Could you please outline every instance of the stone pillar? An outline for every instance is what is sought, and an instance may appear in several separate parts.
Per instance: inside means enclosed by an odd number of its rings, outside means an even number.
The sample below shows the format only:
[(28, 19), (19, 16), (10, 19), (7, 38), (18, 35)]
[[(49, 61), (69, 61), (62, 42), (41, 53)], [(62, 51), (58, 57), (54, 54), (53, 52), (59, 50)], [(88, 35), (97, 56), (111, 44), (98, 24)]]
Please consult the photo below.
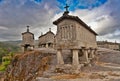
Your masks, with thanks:
[(73, 60), (72, 58), (72, 64), (75, 65), (79, 65), (79, 61), (78, 52), (80, 50), (76, 49), (74, 49), (72, 50), (73, 58), (72, 56)]
[(83, 62), (85, 63), (89, 63), (88, 54), (88, 49), (83, 48), (82, 50), (83, 54)]
[(48, 48), (48, 43), (46, 43), (46, 48)]
[(89, 48), (88, 50), (88, 58), (91, 58), (90, 52), (91, 52)]
[(64, 64), (63, 58), (62, 53), (61, 55), (62, 50), (57, 50), (57, 64), (59, 65), (60, 64)]
[(95, 48), (94, 55), (97, 55), (97, 48)]
[(90, 58), (94, 58), (94, 52), (95, 50), (91, 48), (90, 51)]
[(24, 52), (28, 50), (28, 47), (24, 46)]
[(25, 49), (22, 45), (21, 50), (22, 48), (22, 52), (25, 52)]
[(31, 50), (34, 50), (34, 46), (31, 46)]

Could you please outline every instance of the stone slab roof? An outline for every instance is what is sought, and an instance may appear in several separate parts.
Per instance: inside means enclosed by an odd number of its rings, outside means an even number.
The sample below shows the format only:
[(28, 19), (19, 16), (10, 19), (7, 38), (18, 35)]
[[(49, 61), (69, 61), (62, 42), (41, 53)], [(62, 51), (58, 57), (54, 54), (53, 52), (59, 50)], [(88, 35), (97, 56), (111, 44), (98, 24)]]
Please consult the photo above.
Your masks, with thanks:
[(39, 37), (39, 38), (45, 36), (50, 33), (54, 35), (55, 37), (55, 35), (52, 31), (48, 31), (48, 32), (40, 36)]
[(29, 33), (33, 35), (35, 35), (33, 33), (29, 32), (26, 32), (22, 33), (22, 35), (27, 34), (25, 33)]
[(56, 25), (62, 21), (62, 20), (67, 19), (75, 20), (76, 21), (82, 25), (91, 32), (96, 35), (99, 35), (94, 31), (85, 23), (77, 16), (72, 16), (67, 14), (67, 15), (62, 14), (64, 15), (60, 17), (60, 18), (53, 22), (54, 25)]

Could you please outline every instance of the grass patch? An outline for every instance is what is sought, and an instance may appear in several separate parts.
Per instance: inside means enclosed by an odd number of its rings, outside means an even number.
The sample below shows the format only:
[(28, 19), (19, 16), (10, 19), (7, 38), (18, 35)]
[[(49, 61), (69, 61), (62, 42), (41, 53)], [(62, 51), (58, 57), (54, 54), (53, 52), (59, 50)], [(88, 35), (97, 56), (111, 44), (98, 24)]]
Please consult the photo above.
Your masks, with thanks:
[(10, 61), (7, 61), (3, 62), (0, 66), (0, 71), (5, 71), (7, 67), (10, 63)]
[(0, 71), (5, 71), (6, 69), (7, 68), (3, 65), (0, 65)]

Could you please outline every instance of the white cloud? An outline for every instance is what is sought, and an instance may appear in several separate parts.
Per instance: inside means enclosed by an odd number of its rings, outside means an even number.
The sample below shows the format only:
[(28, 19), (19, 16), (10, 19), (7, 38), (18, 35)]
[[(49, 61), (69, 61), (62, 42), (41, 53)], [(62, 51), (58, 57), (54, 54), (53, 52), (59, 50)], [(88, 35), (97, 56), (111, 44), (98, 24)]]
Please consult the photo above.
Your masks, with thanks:
[[(52, 22), (61, 16), (62, 16), (63, 12), (64, 11), (60, 12), (62, 11), (57, 6), (61, 4), (56, 1), (57, 0), (48, 1), (50, 0), (43, 0), (38, 4), (37, 4), (31, 0), (3, 0), (5, 1), (1, 4), (0, 5), (0, 36), (1, 40), (14, 40), (21, 39), (21, 33), (25, 31), (26, 31), (26, 25), (30, 25), (30, 31), (34, 33), (37, 40), (37, 38), (41, 33), (42, 32), (44, 33), (48, 31), (50, 27), (51, 27), (55, 34), (56, 30), (56, 26), (52, 24)], [(119, 20), (120, 22), (120, 15), (119, 17), (120, 11), (119, 12), (120, 5), (119, 0), (108, 0), (105, 4), (100, 6), (101, 7), (96, 7), (92, 9), (77, 9), (74, 11), (70, 11), (70, 14), (77, 16), (81, 19), (86, 23), (92, 27), (95, 31), (101, 35), (99, 39), (108, 39), (112, 40), (117, 39), (115, 40), (120, 40), (120, 33), (117, 32), (120, 31), (120, 25)], [(73, 7), (77, 8), (76, 6)], [(3, 29), (4, 31), (4, 32), (2, 31)], [(59, 12), (61, 13), (58, 13)]]
[[(80, 16), (78, 17), (80, 18), (85, 22), (93, 28), (91, 29), (94, 29), (100, 36), (99, 35), (98, 40), (101, 40), (101, 38), (104, 40), (109, 40), (113, 41), (116, 40), (120, 42), (120, 33), (118, 33), (118, 31), (120, 32), (120, 25), (119, 20), (120, 22), (120, 16), (119, 18), (120, 11), (118, 11), (120, 6), (118, 2), (120, 0), (116, 0), (112, 1), (114, 0), (109, 0), (107, 3), (99, 7), (97, 7), (91, 10), (87, 9), (82, 10), (78, 9), (74, 12), (70, 13), (72, 14)], [(116, 33), (115, 31), (117, 31), (117, 34)]]
[(0, 26), (0, 30), (8, 30), (8, 28), (3, 26)]
[[(56, 0), (51, 1), (53, 2), (47, 2), (50, 0), (45, 0), (43, 1), (39, 4), (34, 3), (32, 0), (7, 0), (3, 3), (5, 4), (0, 5), (0, 26), (3, 26), (8, 27), (8, 30), (4, 32), (1, 31), (3, 30), (0, 30), (0, 38), (3, 38), (5, 40), (17, 40), (21, 39), (21, 33), (26, 31), (26, 25), (30, 25), (31, 30), (30, 31), (34, 33), (37, 40), (37, 37), (41, 34), (41, 30), (42, 32), (46, 32), (46, 30), (53, 26), (52, 23), (51, 18), (52, 18), (54, 14), (57, 9), (57, 6), (52, 4), (56, 3)], [(0, 29), (5, 29), (6, 28), (0, 27)]]

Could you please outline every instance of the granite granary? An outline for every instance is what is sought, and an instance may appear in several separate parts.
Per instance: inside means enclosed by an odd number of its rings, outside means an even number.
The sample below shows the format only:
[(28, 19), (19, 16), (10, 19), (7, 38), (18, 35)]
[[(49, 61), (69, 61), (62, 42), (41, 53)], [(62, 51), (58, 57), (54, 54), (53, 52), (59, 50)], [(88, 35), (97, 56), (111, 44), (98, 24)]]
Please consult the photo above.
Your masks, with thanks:
[(57, 55), (57, 63), (60, 64), (64, 64), (63, 58), (61, 54), (62, 54), (62, 50), (68, 49), (66, 50), (71, 50), (72, 54), (72, 64), (75, 65), (79, 65), (81, 63), (89, 63), (91, 59), (93, 59), (96, 52), (97, 47), (96, 38), (97, 33), (92, 30), (89, 26), (82, 21), (79, 17), (75, 16), (69, 15), (68, 7), (70, 6), (66, 5), (66, 10), (60, 18), (53, 22), (53, 24), (57, 25), (56, 43)]

